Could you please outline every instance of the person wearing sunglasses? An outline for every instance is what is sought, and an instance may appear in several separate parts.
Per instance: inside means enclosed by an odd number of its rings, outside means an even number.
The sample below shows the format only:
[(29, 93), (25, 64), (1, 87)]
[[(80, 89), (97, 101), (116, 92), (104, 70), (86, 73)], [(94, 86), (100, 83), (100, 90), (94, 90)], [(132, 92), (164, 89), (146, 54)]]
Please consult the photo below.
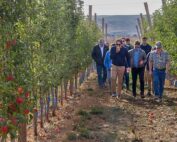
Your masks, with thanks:
[[(128, 69), (126, 70), (129, 70), (130, 64), (130, 60), (128, 52), (129, 51), (125, 48), (121, 39), (120, 39), (116, 41), (116, 45), (115, 46), (111, 48), (110, 55), (110, 57), (112, 61), (111, 79), (111, 83), (112, 87), (111, 86), (112, 92), (112, 96), (114, 97), (118, 97), (119, 99), (122, 95), (122, 90), (123, 78), (126, 66)], [(116, 91), (116, 81), (118, 77), (118, 85), (117, 94)]]

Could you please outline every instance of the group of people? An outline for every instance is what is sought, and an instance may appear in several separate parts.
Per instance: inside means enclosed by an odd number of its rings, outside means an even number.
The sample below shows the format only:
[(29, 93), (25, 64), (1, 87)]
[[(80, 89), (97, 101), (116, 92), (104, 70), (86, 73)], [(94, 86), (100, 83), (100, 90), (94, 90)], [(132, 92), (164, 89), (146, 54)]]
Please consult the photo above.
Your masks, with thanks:
[[(92, 57), (96, 63), (97, 72), (98, 76), (98, 83), (100, 88), (106, 88), (106, 80), (109, 84), (110, 89), (113, 97), (121, 98), (122, 94), (122, 88), (125, 81), (127, 91), (129, 89), (129, 77), (130, 71), (132, 76), (132, 94), (136, 99), (137, 93), (137, 78), (139, 75), (140, 87), (140, 94), (141, 98), (145, 98), (145, 94), (144, 87), (147, 80), (148, 90), (147, 96), (151, 96), (153, 91), (155, 97), (155, 101), (160, 102), (162, 101), (166, 73), (168, 73), (170, 65), (170, 61), (168, 53), (164, 50), (161, 41), (156, 42), (155, 46), (151, 47), (147, 42), (147, 37), (142, 37), (142, 43), (139, 41), (135, 41), (134, 46), (130, 43), (130, 38), (125, 38), (119, 39), (113, 44), (109, 48), (109, 43), (105, 43), (103, 39), (100, 39), (98, 44), (93, 49), (92, 53)], [(117, 91), (116, 89), (117, 86)]]

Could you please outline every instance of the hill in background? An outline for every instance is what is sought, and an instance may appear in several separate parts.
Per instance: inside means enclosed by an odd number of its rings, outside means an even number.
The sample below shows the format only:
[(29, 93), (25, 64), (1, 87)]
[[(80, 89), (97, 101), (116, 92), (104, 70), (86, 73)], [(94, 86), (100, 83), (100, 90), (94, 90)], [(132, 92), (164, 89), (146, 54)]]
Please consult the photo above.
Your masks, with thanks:
[(136, 27), (137, 23), (137, 18), (140, 16), (138, 15), (101, 15), (97, 16), (97, 21), (100, 28), (102, 27), (102, 20), (103, 16), (105, 19), (105, 23), (109, 24), (108, 25), (108, 34), (114, 36), (120, 35), (123, 36), (128, 36), (137, 35)]

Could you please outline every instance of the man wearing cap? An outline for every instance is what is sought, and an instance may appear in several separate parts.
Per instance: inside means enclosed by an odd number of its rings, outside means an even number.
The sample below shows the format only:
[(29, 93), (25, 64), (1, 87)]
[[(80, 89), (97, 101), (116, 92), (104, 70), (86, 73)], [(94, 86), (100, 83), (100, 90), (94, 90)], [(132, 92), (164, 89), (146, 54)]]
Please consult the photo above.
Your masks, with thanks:
[(146, 55), (145, 51), (140, 48), (140, 43), (139, 41), (135, 41), (135, 48), (129, 51), (130, 57), (131, 68), (132, 74), (132, 81), (133, 79), (132, 86), (132, 92), (134, 97), (136, 97), (137, 94), (136, 93), (137, 76), (139, 76), (140, 85), (140, 89), (141, 93), (140, 91), (141, 98), (144, 98), (144, 72), (146, 60)]
[[(125, 70), (124, 77), (125, 82), (126, 86), (126, 89), (129, 90), (129, 71)], [(127, 38), (125, 40), (126, 42), (125, 47), (128, 51), (132, 49), (133, 49), (133, 45), (131, 45), (130, 40), (131, 39)]]
[[(150, 53), (152, 48), (147, 42), (147, 37), (143, 37), (142, 39), (142, 43), (140, 47), (141, 49), (145, 51), (145, 52), (147, 56), (149, 52)], [(151, 79), (149, 78), (151, 78), (148, 73), (147, 67), (146, 65), (144, 76), (145, 80), (145, 84), (149, 85), (148, 86), (148, 91), (147, 95), (150, 96), (151, 94), (151, 86), (150, 88), (151, 84)]]
[(96, 63), (98, 78), (98, 83), (100, 88), (103, 88), (105, 85), (107, 74), (106, 67), (104, 65), (104, 61), (106, 53), (109, 49), (105, 44), (103, 39), (100, 39), (98, 45), (96, 45), (93, 49), (92, 53), (92, 57)]
[(158, 48), (150, 54), (149, 61), (149, 67), (152, 68), (153, 66), (153, 73), (152, 72), (150, 69), (149, 72), (150, 75), (153, 74), (153, 82), (154, 88), (155, 97), (155, 101), (160, 102), (162, 101), (162, 99), (164, 87), (165, 80), (166, 74), (167, 73), (169, 72), (170, 62), (169, 56), (167, 52), (163, 50), (163, 47), (160, 41), (159, 40), (156, 44), (156, 48)]

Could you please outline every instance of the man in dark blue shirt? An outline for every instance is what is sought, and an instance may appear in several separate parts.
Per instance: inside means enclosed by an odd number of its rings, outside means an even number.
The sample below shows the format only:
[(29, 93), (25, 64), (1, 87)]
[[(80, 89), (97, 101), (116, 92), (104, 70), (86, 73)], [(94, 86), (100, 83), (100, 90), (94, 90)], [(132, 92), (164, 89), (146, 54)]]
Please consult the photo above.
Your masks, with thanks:
[[(151, 94), (151, 86), (150, 88), (151, 84), (151, 81), (152, 83), (151, 78), (149, 75), (147, 67), (148, 68), (147, 62), (145, 65), (146, 66), (144, 74), (145, 85), (146, 83), (148, 86), (148, 91), (147, 95), (150, 96)], [(147, 42), (147, 37), (143, 37), (142, 39), (142, 43), (140, 47), (141, 49), (145, 51), (146, 55), (148, 55), (151, 51), (152, 48), (151, 45), (150, 46)]]
[[(124, 80), (126, 85), (126, 89), (129, 90), (129, 73), (126, 69), (124, 75)], [(128, 51), (134, 48), (132, 44), (131, 46), (130, 39), (128, 38), (125, 39), (126, 42), (125, 47)]]
[[(112, 83), (112, 96), (114, 97), (118, 96), (119, 97), (121, 96), (122, 86), (124, 73), (125, 71), (125, 67), (129, 68), (127, 70), (129, 71), (130, 64), (130, 60), (129, 56), (128, 51), (123, 45), (123, 44), (122, 40), (117, 40), (116, 42), (116, 46), (111, 48), (110, 57), (112, 60), (112, 71), (111, 69), (112, 80), (111, 85)], [(118, 76), (118, 95), (116, 92), (116, 82)]]

